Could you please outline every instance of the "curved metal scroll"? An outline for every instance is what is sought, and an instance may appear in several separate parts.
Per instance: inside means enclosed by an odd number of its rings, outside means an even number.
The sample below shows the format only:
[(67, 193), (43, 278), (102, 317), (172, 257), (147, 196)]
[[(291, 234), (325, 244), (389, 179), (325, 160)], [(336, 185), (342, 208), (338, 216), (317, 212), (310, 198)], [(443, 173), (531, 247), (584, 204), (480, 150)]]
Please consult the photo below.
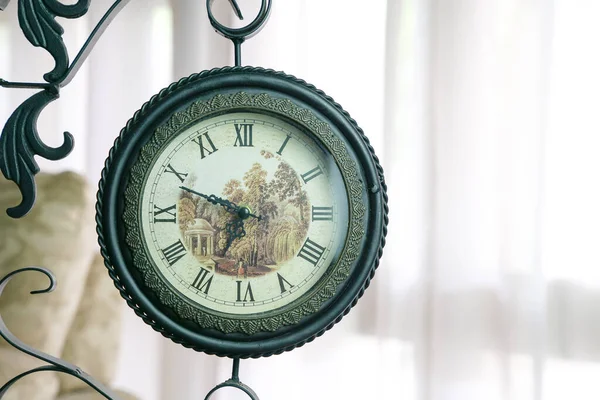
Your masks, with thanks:
[(254, 390), (247, 385), (243, 383), (239, 380), (239, 367), (240, 359), (235, 357), (233, 364), (232, 378), (218, 385), (211, 390), (207, 395), (204, 400), (209, 400), (212, 395), (218, 390), (226, 387), (230, 387), (238, 389), (242, 391), (248, 395), (251, 400), (260, 400)]
[[(71, 18), (79, 18), (87, 13), (91, 0), (80, 0), (71, 5), (65, 5), (56, 0), (18, 0), (19, 24), (25, 36), (32, 45), (43, 48), (51, 54), (55, 61), (53, 70), (45, 74), (44, 79), (49, 83), (10, 82), (0, 79), (0, 87), (15, 88), (42, 89), (24, 102), (14, 111), (4, 127), (0, 139), (0, 169), (6, 178), (13, 181), (18, 185), (22, 195), (22, 200), (20, 204), (6, 211), (11, 218), (20, 218), (30, 211), (35, 201), (36, 191), (34, 176), (40, 170), (34, 158), (35, 154), (50, 160), (59, 160), (64, 158), (73, 150), (73, 136), (65, 131), (63, 145), (53, 149), (42, 142), (37, 131), (37, 122), (40, 112), (51, 102), (58, 98), (60, 89), (71, 81), (106, 28), (118, 13), (130, 0), (116, 0), (98, 23), (86, 42), (80, 50), (73, 63), (69, 65), (68, 53), (62, 37), (64, 30), (56, 21), (56, 17)], [(0, 0), (0, 10), (4, 9), (10, 0)]]
[[(87, 384), (107, 399), (112, 400), (118, 400), (118, 397), (102, 384), (76, 366), (28, 346), (17, 338), (8, 328), (0, 315), (0, 334), (8, 343), (22, 352), (48, 363), (49, 365), (38, 367), (25, 372), (15, 377), (0, 387), (0, 400), (5, 395), (12, 385), (28, 375), (38, 372), (45, 371), (54, 371), (69, 374), (79, 379)], [(30, 271), (40, 272), (47, 276), (50, 284), (46, 289), (31, 291), (32, 295), (52, 292), (56, 286), (56, 282), (52, 273), (47, 269), (39, 267), (27, 267), (11, 272), (0, 280), (0, 298), (4, 289), (10, 280), (16, 275), (23, 272)]]
[[(235, 66), (241, 66), (241, 45), (245, 40), (250, 38), (257, 34), (264, 26), (270, 15), (272, 0), (262, 0), (260, 9), (257, 15), (253, 21), (244, 27), (240, 28), (230, 28), (225, 26), (217, 21), (212, 12), (212, 5), (215, 0), (207, 0), (207, 6), (208, 16), (212, 26), (215, 28), (216, 32), (229, 39), (233, 42), (235, 54)], [(233, 8), (236, 15), (240, 20), (243, 20), (243, 16), (236, 0), (228, 0)]]

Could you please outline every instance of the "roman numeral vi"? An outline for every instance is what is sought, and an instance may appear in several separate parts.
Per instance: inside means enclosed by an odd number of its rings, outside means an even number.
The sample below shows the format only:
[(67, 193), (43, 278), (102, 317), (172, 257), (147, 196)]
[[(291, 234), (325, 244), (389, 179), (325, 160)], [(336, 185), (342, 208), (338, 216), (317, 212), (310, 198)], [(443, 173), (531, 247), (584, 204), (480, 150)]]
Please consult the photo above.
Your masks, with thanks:
[(248, 295), (249, 297), (249, 301), (254, 302), (255, 300), (253, 296), (251, 285), (249, 281), (246, 289), (245, 294), (243, 299), (241, 298), (242, 286), (242, 281), (236, 281), (237, 285), (237, 302), (247, 302), (248, 300)]

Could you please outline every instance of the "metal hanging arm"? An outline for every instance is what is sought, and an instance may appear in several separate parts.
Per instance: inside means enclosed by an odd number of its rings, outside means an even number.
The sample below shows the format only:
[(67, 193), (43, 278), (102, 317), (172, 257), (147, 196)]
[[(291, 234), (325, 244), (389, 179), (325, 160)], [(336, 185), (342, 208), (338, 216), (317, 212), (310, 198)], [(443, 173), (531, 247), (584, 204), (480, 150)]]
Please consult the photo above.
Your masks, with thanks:
[(248, 395), (251, 400), (260, 400), (254, 390), (247, 385), (241, 382), (239, 378), (239, 370), (240, 358), (234, 358), (233, 361), (232, 373), (232, 377), (226, 381), (214, 387), (207, 395), (204, 400), (209, 400), (212, 395), (217, 391), (223, 388), (227, 387), (231, 387), (239, 390), (243, 392)]
[[(34, 176), (41, 170), (33, 157), (37, 155), (50, 160), (59, 160), (65, 158), (73, 150), (74, 138), (68, 131), (63, 133), (63, 144), (56, 148), (48, 147), (38, 135), (37, 126), (39, 114), (51, 102), (59, 97), (60, 88), (70, 83), (109, 24), (130, 0), (116, 0), (100, 20), (76, 56), (74, 61), (70, 63), (67, 49), (62, 38), (64, 30), (56, 21), (56, 17), (71, 18), (79, 18), (87, 13), (91, 0), (80, 0), (71, 5), (65, 5), (56, 0), (19, 0), (17, 4), (20, 28), (32, 45), (43, 48), (51, 54), (55, 61), (54, 69), (43, 76), (46, 81), (41, 83), (21, 82), (9, 82), (0, 78), (0, 87), (23, 89), (42, 89), (20, 105), (6, 122), (0, 136), (0, 170), (7, 179), (16, 182), (23, 197), (20, 204), (7, 210), (7, 214), (13, 218), (20, 218), (27, 214), (34, 205), (36, 196), (36, 187)], [(11, 0), (0, 0), (0, 10), (4, 10)]]
[[(241, 28), (229, 28), (217, 21), (212, 12), (212, 5), (215, 0), (207, 0), (207, 10), (209, 19), (211, 24), (215, 29), (215, 31), (233, 42), (234, 48), (235, 66), (241, 66), (241, 46), (245, 40), (255, 36), (264, 26), (270, 15), (272, 0), (262, 0), (260, 10), (254, 20), (247, 25)], [(230, 3), (237, 17), (241, 20), (243, 20), (243, 16), (240, 8), (238, 5), (236, 0), (229, 0)]]

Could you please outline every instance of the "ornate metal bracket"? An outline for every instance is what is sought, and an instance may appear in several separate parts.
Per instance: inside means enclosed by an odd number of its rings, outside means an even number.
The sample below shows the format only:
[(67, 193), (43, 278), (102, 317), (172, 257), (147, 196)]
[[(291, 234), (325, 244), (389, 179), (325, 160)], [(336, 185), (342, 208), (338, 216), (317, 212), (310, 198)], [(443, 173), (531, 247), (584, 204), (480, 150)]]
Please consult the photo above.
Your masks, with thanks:
[[(71, 5), (65, 5), (56, 0), (18, 0), (18, 15), (20, 27), (32, 46), (41, 47), (51, 54), (55, 62), (54, 68), (43, 76), (45, 82), (38, 83), (24, 82), (9, 82), (0, 78), (0, 88), (41, 89), (21, 104), (8, 119), (0, 136), (0, 170), (6, 178), (18, 184), (23, 199), (20, 204), (7, 210), (7, 214), (13, 218), (20, 218), (27, 214), (35, 204), (36, 188), (34, 177), (40, 170), (33, 156), (38, 155), (49, 160), (59, 160), (64, 158), (73, 150), (74, 140), (70, 132), (64, 132), (64, 143), (56, 148), (48, 147), (38, 135), (37, 122), (41, 111), (51, 102), (57, 99), (61, 88), (70, 83), (109, 24), (130, 0), (116, 0), (98, 23), (78, 53), (73, 62), (69, 64), (69, 56), (62, 37), (64, 30), (55, 19), (59, 17), (75, 19), (87, 14), (91, 0), (80, 0)], [(114, 393), (74, 365), (27, 346), (11, 333), (0, 315), (0, 336), (17, 349), (49, 364), (25, 372), (15, 377), (0, 387), (0, 400), (11, 386), (25, 376), (42, 371), (53, 371), (70, 374), (86, 383), (107, 399), (118, 400)], [(241, 65), (241, 46), (244, 41), (258, 33), (268, 19), (272, 0), (263, 0), (257, 17), (247, 26), (235, 29), (224, 26), (214, 18), (211, 8), (214, 0), (207, 0), (207, 8), (210, 21), (215, 30), (233, 42), (236, 67)], [(231, 387), (241, 390), (253, 400), (260, 400), (255, 392), (239, 380), (239, 359), (234, 359), (232, 377), (212, 389), (204, 399), (208, 400), (216, 391), (225, 387)], [(14, 271), (0, 280), (0, 295), (14, 275), (28, 271), (44, 273), (50, 280), (49, 288), (30, 292), (32, 294), (48, 293), (54, 290), (56, 283), (54, 276), (47, 268), (29, 267)], [(237, 18), (244, 19), (236, 0), (229, 0)], [(11, 0), (0, 0), (0, 11), (5, 10)]]
[[(3, 338), (11, 345), (22, 352), (48, 363), (48, 365), (35, 368), (22, 373), (5, 383), (0, 389), (0, 399), (2, 399), (12, 385), (28, 375), (38, 372), (47, 371), (53, 371), (71, 375), (79, 379), (87, 384), (107, 399), (112, 400), (120, 400), (112, 391), (76, 366), (72, 364), (35, 349), (27, 345), (18, 339), (8, 328), (0, 314), (0, 336)], [(240, 381), (239, 376), (239, 368), (240, 360), (237, 358), (233, 360), (233, 369), (231, 378), (215, 387), (209, 392), (205, 398), (207, 400), (217, 391), (225, 387), (232, 387), (240, 390), (247, 394), (252, 400), (259, 400), (258, 396), (251, 388)], [(28, 267), (11, 272), (0, 280), (0, 298), (5, 288), (11, 279), (17, 274), (29, 271), (38, 272), (47, 276), (49, 280), (49, 285), (46, 289), (30, 291), (32, 295), (48, 293), (52, 292), (56, 286), (56, 281), (52, 272), (47, 269), (39, 267)]]
[[(37, 121), (40, 113), (48, 104), (59, 97), (60, 88), (71, 82), (103, 32), (118, 13), (130, 0), (116, 0), (98, 23), (72, 63), (70, 64), (67, 50), (62, 37), (64, 30), (55, 19), (59, 17), (74, 19), (86, 15), (91, 0), (80, 0), (71, 5), (65, 5), (56, 0), (18, 0), (18, 14), (19, 24), (25, 36), (33, 46), (42, 47), (51, 54), (55, 62), (54, 68), (43, 76), (45, 83), (11, 82), (0, 79), (0, 87), (10, 88), (43, 89), (24, 102), (15, 110), (5, 125), (0, 138), (0, 169), (6, 178), (13, 181), (18, 185), (22, 195), (21, 204), (7, 210), (7, 214), (14, 218), (19, 218), (27, 214), (34, 205), (36, 194), (34, 177), (40, 170), (33, 156), (38, 155), (49, 160), (59, 160), (64, 158), (72, 151), (74, 142), (73, 136), (68, 132), (64, 132), (64, 143), (56, 148), (49, 147), (40, 139), (37, 129)], [(11, 0), (0, 0), (0, 11), (5, 9)]]

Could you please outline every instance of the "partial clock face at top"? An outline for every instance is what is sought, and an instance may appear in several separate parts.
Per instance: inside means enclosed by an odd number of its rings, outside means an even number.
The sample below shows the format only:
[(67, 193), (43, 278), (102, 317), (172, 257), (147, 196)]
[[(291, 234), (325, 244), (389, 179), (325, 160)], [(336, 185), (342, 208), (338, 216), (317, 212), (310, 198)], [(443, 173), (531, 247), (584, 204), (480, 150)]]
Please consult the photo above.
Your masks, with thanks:
[(302, 130), (284, 120), (266, 114), (251, 112), (235, 112), (204, 119), (184, 129), (166, 144), (156, 158), (147, 175), (140, 202), (141, 237), (151, 262), (167, 283), (186, 299), (214, 312), (230, 314), (254, 314), (279, 309), (296, 300), (314, 288), (343, 249), (348, 229), (348, 201), (342, 176), (332, 156), (316, 141)]

